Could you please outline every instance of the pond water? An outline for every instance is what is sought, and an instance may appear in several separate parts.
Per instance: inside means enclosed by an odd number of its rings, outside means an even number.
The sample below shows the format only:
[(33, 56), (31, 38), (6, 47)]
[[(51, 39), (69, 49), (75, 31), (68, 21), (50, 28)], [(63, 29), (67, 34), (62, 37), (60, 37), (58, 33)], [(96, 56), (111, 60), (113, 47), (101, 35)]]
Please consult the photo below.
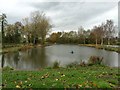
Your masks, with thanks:
[[(75, 45), (51, 45), (53, 46), (41, 47), (40, 47), (29, 49), (25, 51), (21, 51), (13, 53), (8, 53), (0, 56), (1, 57), (1, 61), (3, 61), (3, 63), (1, 63), (1, 67), (10, 66), (16, 69), (27, 70), (33, 70), (41, 68), (46, 67), (52, 66), (55, 61), (56, 61), (60, 62), (60, 66), (65, 66), (71, 63), (76, 62), (81, 63), (79, 62), (83, 61), (87, 62), (91, 55), (92, 56), (98, 56), (103, 57), (103, 64), (107, 65), (108, 66), (114, 67), (118, 67), (118, 59), (120, 56), (120, 54), (116, 53), (117, 52), (102, 50), (90, 47), (81, 46)], [(73, 51), (73, 53), (70, 52)]]

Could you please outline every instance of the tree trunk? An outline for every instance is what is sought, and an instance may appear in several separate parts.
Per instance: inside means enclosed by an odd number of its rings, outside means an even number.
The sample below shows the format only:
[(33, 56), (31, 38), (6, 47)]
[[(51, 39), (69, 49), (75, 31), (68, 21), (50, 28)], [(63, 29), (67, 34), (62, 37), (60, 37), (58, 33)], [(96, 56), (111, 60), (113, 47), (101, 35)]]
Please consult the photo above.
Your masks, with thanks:
[(110, 45), (110, 38), (108, 38), (108, 45)]
[(45, 38), (42, 38), (42, 42), (41, 40), (43, 46), (45, 43)]
[(97, 37), (96, 39), (96, 47), (97, 45)]
[(85, 43), (85, 36), (84, 38), (84, 45)]
[(101, 45), (103, 45), (103, 38), (101, 38)]
[(2, 48), (4, 48), (4, 22), (3, 19), (1, 25), (2, 23), (1, 27), (2, 37)]
[(5, 61), (4, 60), (4, 55), (3, 53), (2, 57), (1, 61), (2, 59), (1, 64), (2, 69), (4, 66)]
[(36, 45), (36, 38), (34, 36), (33, 44)]

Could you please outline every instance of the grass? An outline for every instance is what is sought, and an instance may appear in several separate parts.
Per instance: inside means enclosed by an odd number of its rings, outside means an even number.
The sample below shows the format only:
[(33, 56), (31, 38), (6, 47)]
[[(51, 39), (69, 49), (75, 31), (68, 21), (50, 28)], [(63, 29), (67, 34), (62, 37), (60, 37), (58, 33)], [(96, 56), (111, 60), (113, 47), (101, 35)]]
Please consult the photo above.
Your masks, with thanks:
[(56, 61), (53, 63), (53, 68), (56, 69), (60, 67), (60, 62)]
[[(12, 44), (10, 45), (4, 45), (6, 46), (2, 49), (2, 53), (1, 51), (0, 53), (5, 54), (3, 53), (14, 52), (28, 49), (35, 47), (40, 46), (42, 45), (38, 45), (28, 44), (30, 45), (26, 44), (28, 45), (18, 44)], [(108, 47), (102, 46), (98, 44), (96, 48), (96, 45), (94, 44), (79, 44), (82, 46), (95, 47), (93, 48), (104, 49), (110, 51), (114, 51), (120, 53), (120, 48), (116, 47)], [(47, 44), (44, 46), (48, 46), (51, 44)]]
[(5, 45), (5, 47), (3, 48), (1, 53), (3, 54), (6, 53), (19, 51), (24, 50), (26, 50), (40, 45), (30, 45), (32, 44), (27, 45), (17, 44), (19, 45), (16, 44), (14, 45)]
[(81, 44), (79, 45), (84, 46), (93, 47), (99, 49), (104, 49), (108, 51), (114, 51), (120, 53), (120, 47), (111, 47), (103, 46), (99, 44), (97, 46), (94, 44)]
[(61, 67), (57, 69), (50, 68), (46, 68), (36, 71), (24, 71), (14, 70), (8, 67), (3, 69), (2, 76), (2, 84), (3, 88), (118, 88), (118, 77), (120, 80), (120, 75), (118, 73), (118, 68), (112, 68), (105, 66), (98, 65), (94, 65), (92, 66), (88, 66), (84, 67), (78, 66), (79, 67), (63, 68)]
[[(23, 71), (15, 70), (11, 68), (7, 67), (2, 69), (2, 87), (5, 88), (118, 88), (119, 86), (118, 78), (120, 81), (120, 76), (118, 72), (118, 68), (113, 68), (105, 66), (99, 65), (86, 66), (84, 62), (80, 65), (78, 66), (77, 64), (76, 66), (74, 65), (75, 63), (68, 65), (67, 68), (65, 68), (59, 67), (59, 63), (57, 62), (55, 62), (53, 68), (46, 68), (34, 71)], [(16, 47), (12, 47), (3, 49), (3, 52), (8, 52), (21, 50), (25, 50), (34, 46), (28, 47), (30, 46), (18, 46)]]
[(49, 44), (42, 45), (38, 44), (36, 45), (30, 44), (6, 44), (3, 49), (1, 47), (2, 51), (1, 53), (0, 51), (0, 54), (2, 54), (6, 53), (19, 51), (26, 50), (32, 48), (41, 46), (42, 47), (51, 45)]
[(103, 57), (93, 56), (91, 56), (88, 61), (88, 64), (91, 65), (96, 65), (94, 64), (102, 65)]

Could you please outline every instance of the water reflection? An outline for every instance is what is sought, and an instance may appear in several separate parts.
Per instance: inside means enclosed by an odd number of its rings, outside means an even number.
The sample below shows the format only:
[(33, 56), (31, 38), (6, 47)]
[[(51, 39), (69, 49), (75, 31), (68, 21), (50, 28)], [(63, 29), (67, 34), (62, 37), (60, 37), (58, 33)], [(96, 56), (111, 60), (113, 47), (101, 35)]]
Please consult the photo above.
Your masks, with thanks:
[[(70, 63), (75, 62), (81, 62), (81, 60), (83, 61), (87, 61), (90, 56), (99, 56), (104, 58), (103, 64), (114, 67), (117, 67), (118, 65), (118, 56), (120, 56), (120, 54), (116, 53), (116, 52), (101, 50), (93, 48), (81, 46), (73, 45), (52, 45), (54, 46), (50, 46), (42, 48), (35, 48), (24, 51), (17, 52), (13, 53), (8, 53), (1, 56), (1, 67), (8, 66), (10, 66), (17, 69), (29, 70), (33, 70), (41, 68), (41, 67), (52, 66), (54, 61), (59, 61), (61, 66), (64, 66)], [(73, 55), (72, 53), (71, 55), (71, 51), (74, 51)]]
[(2, 55), (1, 62), (1, 67), (3, 68), (5, 60), (4, 59), (4, 55)]
[(29, 70), (37, 69), (43, 67), (48, 66), (48, 61), (46, 61), (47, 59), (45, 52), (45, 48), (41, 48), (37, 49), (39, 48), (33, 48), (35, 49), (30, 49), (26, 51), (11, 53), (5, 54), (5, 58), (3, 54), (2, 56), (2, 61), (3, 62), (3, 60), (7, 61), (5, 62), (5, 65), (4, 64), (4, 63), (2, 63), (2, 64), (2, 68), (3, 66), (9, 66), (13, 67), (17, 69), (25, 69), (26, 70), (31, 69)]

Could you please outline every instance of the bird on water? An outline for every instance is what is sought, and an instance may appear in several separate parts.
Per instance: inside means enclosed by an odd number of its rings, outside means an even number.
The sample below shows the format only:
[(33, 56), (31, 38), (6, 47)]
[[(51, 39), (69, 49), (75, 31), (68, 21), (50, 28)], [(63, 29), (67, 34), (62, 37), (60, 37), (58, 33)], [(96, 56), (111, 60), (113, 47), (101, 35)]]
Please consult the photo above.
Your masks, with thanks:
[(75, 52), (71, 51), (72, 54)]

